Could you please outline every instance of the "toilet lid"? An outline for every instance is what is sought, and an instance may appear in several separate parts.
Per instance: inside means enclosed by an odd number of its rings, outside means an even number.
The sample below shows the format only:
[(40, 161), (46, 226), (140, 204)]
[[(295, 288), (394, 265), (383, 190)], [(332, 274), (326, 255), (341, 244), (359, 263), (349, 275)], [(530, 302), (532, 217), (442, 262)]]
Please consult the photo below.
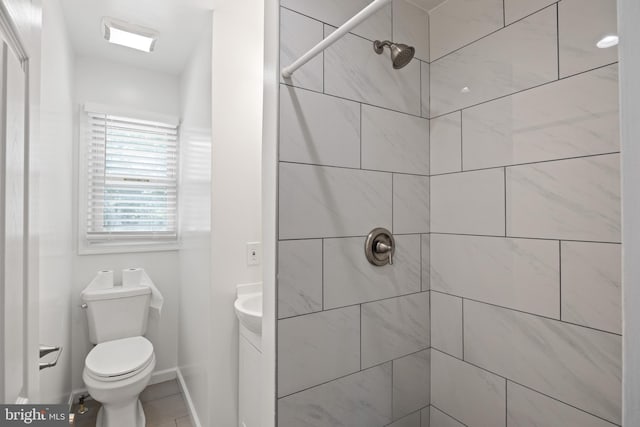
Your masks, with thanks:
[(140, 336), (104, 342), (97, 345), (90, 351), (85, 361), (85, 366), (88, 371), (95, 376), (102, 377), (113, 377), (125, 375), (142, 369), (148, 365), (153, 357), (153, 346), (150, 341), (141, 336)]

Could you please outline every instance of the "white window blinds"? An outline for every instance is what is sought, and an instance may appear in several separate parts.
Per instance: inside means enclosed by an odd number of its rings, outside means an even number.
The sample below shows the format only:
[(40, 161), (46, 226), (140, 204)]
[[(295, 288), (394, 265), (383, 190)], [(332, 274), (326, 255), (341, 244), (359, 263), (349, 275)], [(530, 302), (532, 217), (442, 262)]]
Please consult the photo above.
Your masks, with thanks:
[(110, 240), (177, 240), (177, 156), (178, 130), (176, 125), (96, 112), (88, 111), (87, 162), (87, 240), (95, 242)]

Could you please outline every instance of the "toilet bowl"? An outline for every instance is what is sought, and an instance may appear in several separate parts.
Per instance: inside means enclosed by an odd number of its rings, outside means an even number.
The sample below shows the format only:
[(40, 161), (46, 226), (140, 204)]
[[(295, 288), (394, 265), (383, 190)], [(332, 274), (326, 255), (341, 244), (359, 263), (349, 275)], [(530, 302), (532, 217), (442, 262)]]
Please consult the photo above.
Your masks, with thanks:
[(86, 357), (83, 379), (91, 396), (102, 404), (96, 423), (96, 427), (145, 427), (145, 415), (138, 397), (148, 384), (156, 363), (152, 343), (145, 338), (140, 336), (126, 338), (103, 342), (95, 346)]

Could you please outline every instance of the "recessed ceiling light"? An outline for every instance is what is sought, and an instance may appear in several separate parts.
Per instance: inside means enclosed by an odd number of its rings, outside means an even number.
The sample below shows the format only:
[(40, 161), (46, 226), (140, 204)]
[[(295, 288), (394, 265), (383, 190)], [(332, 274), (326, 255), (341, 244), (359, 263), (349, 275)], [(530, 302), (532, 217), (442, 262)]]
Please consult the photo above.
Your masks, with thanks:
[(110, 18), (103, 18), (102, 23), (102, 28), (104, 37), (108, 42), (146, 52), (153, 52), (157, 38), (157, 33), (153, 30)]
[(460, 92), (464, 94), (472, 92), (471, 91), (471, 89), (467, 86), (466, 86), (462, 88)]
[(619, 37), (616, 35), (606, 35), (596, 43), (597, 47), (602, 49), (607, 48), (609, 48), (617, 45), (619, 41)]

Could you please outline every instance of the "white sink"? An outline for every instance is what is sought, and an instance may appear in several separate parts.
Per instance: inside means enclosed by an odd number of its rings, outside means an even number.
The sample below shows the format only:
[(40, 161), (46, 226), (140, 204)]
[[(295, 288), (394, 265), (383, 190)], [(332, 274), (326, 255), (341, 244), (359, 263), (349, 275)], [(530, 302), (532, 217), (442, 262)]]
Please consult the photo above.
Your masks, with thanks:
[(235, 301), (234, 306), (236, 314), (241, 324), (249, 330), (254, 333), (261, 335), (262, 317), (262, 293), (252, 293), (239, 295)]

